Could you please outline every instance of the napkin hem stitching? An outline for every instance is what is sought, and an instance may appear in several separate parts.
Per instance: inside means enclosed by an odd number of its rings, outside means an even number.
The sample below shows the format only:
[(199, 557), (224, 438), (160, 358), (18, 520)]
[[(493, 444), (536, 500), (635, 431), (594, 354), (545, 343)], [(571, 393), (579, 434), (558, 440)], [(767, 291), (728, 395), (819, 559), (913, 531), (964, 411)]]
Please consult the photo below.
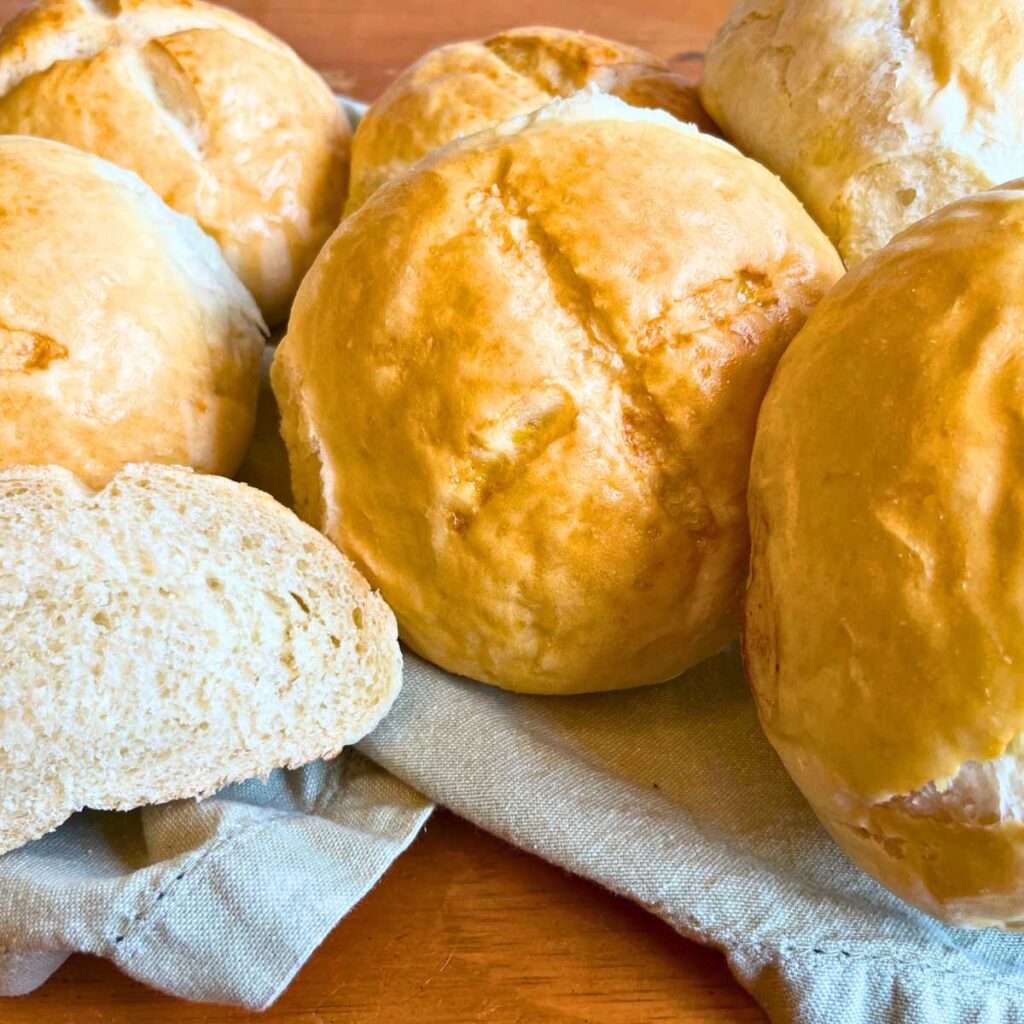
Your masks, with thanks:
[[(298, 812), (279, 812), (268, 818), (244, 823), (237, 829), (227, 833), (188, 862), (163, 886), (154, 893), (143, 908), (136, 913), (123, 928), (119, 929), (112, 941), (107, 939), (111, 956), (123, 963), (127, 963), (138, 953), (138, 947), (128, 951), (126, 944), (141, 930), (151, 928), (166, 911), (171, 896), (181, 890), (177, 883), (192, 879), (199, 868), (216, 856), (230, 849), (241, 837), (284, 820), (306, 817)], [(159, 906), (160, 913), (154, 913)]]
[[(904, 967), (924, 972), (931, 975), (944, 975), (955, 976), (959, 982), (964, 980), (964, 967), (941, 966), (930, 962), (926, 957), (917, 955), (898, 955), (870, 952), (853, 952), (840, 948), (827, 948), (819, 946), (782, 946), (760, 941), (755, 943), (745, 942), (732, 943), (732, 948), (737, 952), (760, 952), (791, 959), (811, 959), (825, 957), (847, 961), (857, 961), (867, 964), (882, 964), (893, 969)], [(1018, 995), (1024, 992), (1024, 984), (989, 974), (984, 983), (985, 987), (993, 985)], [(727, 954), (732, 955), (727, 948)]]
[[(667, 907), (637, 901), (639, 905), (664, 920), (685, 936), (701, 944), (720, 949), (729, 958), (735, 953), (760, 954), (779, 959), (809, 959), (827, 957), (843, 961), (886, 966), (894, 970), (902, 966), (933, 975), (953, 976), (961, 980), (964, 974), (978, 971), (979, 967), (956, 950), (945, 950), (944, 959), (955, 958), (956, 966), (940, 965), (922, 954), (897, 954), (869, 951), (855, 951), (842, 947), (820, 943), (804, 946), (776, 942), (769, 938), (762, 938), (752, 941), (735, 933), (702, 921), (697, 917), (670, 911)], [(986, 985), (998, 986), (1015, 995), (1024, 994), (1024, 983), (990, 973), (988, 968), (981, 968), (986, 974)], [(600, 885), (618, 892), (604, 881), (597, 880)], [(636, 898), (624, 890), (620, 893), (636, 902)]]

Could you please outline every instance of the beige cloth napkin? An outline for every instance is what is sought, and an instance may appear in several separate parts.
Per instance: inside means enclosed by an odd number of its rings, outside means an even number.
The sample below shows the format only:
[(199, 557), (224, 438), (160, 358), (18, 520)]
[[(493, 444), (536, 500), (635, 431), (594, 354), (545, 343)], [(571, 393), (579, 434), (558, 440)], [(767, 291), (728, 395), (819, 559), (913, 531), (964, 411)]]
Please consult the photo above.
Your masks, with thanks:
[(231, 786), (204, 802), (184, 800), (128, 813), (85, 811), (48, 836), (0, 858), (0, 995), (19, 995), (41, 984), (73, 950), (105, 957), (140, 981), (183, 998), (263, 1008), (274, 1000), (337, 922), (370, 888), (416, 834), (432, 808), (427, 800), (356, 752), (347, 750), (338, 760)]
[(544, 698), (502, 693), (447, 674), (412, 655), (407, 656), (404, 688), (394, 711), (359, 749), (431, 798), (513, 843), (641, 903), (687, 937), (723, 950), (735, 975), (779, 1024), (1017, 1024), (1024, 1021), (1024, 936), (946, 928), (900, 902), (850, 863), (821, 828), (761, 732), (738, 654), (730, 649), (672, 682), (652, 688), (569, 698)]

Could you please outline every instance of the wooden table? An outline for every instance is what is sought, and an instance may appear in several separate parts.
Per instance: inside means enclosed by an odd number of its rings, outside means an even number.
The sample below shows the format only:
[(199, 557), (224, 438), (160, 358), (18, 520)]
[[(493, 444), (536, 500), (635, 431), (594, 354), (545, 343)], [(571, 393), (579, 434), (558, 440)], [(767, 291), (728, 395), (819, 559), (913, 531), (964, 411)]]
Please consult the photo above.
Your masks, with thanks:
[[(506, 845), (446, 813), (440, 811), (373, 892), (337, 928), (278, 1003), (264, 1015), (189, 1004), (167, 998), (125, 978), (106, 962), (76, 955), (36, 994), (0, 1003), (0, 1024), (51, 1024), (262, 1021), (266, 1024), (406, 1024), (449, 1024), (484, 1020), (498, 1024), (565, 1022), (713, 1024), (764, 1021), (764, 1016), (731, 978), (721, 955), (687, 942), (639, 908)], [(452, 39), (473, 37), (518, 24), (543, 23), (590, 30), (645, 47), (695, 78), (709, 35), (728, 10), (731, 0), (239, 0), (235, 6), (287, 40), (337, 88), (371, 101), (399, 70), (427, 49)], [(6, 19), (22, 3), (0, 0), (0, 16)]]

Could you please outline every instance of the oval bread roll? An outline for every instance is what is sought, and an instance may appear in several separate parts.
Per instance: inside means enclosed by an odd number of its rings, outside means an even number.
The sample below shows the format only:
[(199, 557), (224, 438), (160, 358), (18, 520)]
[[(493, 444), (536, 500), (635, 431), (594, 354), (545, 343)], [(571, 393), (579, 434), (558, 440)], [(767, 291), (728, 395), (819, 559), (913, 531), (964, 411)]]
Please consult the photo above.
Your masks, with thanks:
[(206, 794), (227, 783), (334, 754), (369, 731), (385, 715), (400, 686), (401, 660), (393, 614), (340, 552), (273, 499), (241, 484), (175, 467), (127, 466), (98, 494), (58, 467), (24, 467), (0, 475), (0, 853), (38, 837), (83, 807), (117, 809)]
[(911, 224), (957, 198), (1024, 175), (1024, 6), (1016, 0), (767, 0), (739, 0), (709, 48), (701, 94), (707, 108), (734, 144), (782, 176), (838, 247), (846, 262), (855, 264)]
[(640, 685), (668, 679), (725, 644), (735, 634), (747, 558), (746, 479), (756, 414), (777, 359), (814, 304), (842, 271), (837, 254), (795, 200), (772, 175), (725, 144), (658, 111), (638, 110), (606, 95), (583, 94), (445, 148), (377, 191), (334, 235), (305, 281), (272, 368), (299, 512), (339, 544), (391, 602), (409, 645), (448, 670), (512, 689), (560, 693)]
[(745, 641), (748, 669), (766, 732), (829, 831), (857, 862), (908, 901), (954, 925), (1024, 926), (1024, 473), (1024, 182), (959, 201), (904, 233), (849, 274), (820, 304), (783, 358), (762, 409), (751, 469), (750, 514), (753, 546)]
[(251, 434), (258, 389), (264, 327), (258, 310), (211, 240), (190, 219), (174, 213), (136, 176), (80, 151), (42, 139), (0, 136), (0, 466), (59, 463), (99, 487), (127, 461), (182, 463), (206, 472), (232, 474), (239, 467)]
[(277, 38), (229, 10), (192, 0), (43, 0), (7, 24), (0, 35), (0, 133), (44, 136), (84, 149), (138, 173), (172, 208), (190, 215), (219, 243), (229, 263), (255, 297), (270, 325), (283, 321), (299, 281), (340, 217), (346, 196), (350, 134), (347, 119), (322, 79)]
[(665, 109), (680, 120), (697, 123), (702, 129), (714, 129), (689, 82), (651, 54), (637, 48), (584, 33), (545, 27), (527, 27), (508, 30), (483, 40), (460, 42), (431, 51), (405, 70), (371, 106), (360, 123), (353, 143), (351, 192), (345, 213), (353, 213), (376, 188), (443, 144), (537, 109), (556, 97), (567, 97), (592, 84), (637, 107)]

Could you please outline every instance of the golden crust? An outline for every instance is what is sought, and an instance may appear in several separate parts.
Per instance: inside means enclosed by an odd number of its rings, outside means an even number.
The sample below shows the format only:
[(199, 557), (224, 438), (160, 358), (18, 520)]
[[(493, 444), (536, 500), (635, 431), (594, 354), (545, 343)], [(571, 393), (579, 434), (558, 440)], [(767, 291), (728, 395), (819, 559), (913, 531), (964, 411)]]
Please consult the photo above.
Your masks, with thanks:
[(8, 24), (0, 35), (0, 132), (44, 136), (88, 150), (138, 173), (175, 209), (191, 215), (218, 241), (228, 260), (260, 304), (269, 323), (282, 321), (300, 279), (340, 217), (346, 193), (350, 139), (346, 118), (323, 81), (280, 41), (234, 13), (193, 0), (112, 0), (104, 4), (80, 4), (72, 0), (45, 0)]
[(1013, 820), (984, 823), (957, 822), (911, 815), (884, 805), (859, 808), (842, 819), (822, 819), (837, 842), (852, 859), (868, 868), (877, 879), (917, 907), (957, 927), (998, 927), (1018, 930), (1024, 927), (1024, 822)]
[(229, 475), (237, 469), (251, 435), (263, 342), (258, 310), (212, 243), (192, 222), (171, 212), (139, 179), (82, 152), (47, 141), (23, 137), (0, 138), (0, 209), (4, 213), (0, 240), (0, 466), (59, 463), (95, 487), (103, 486), (126, 461), (180, 463), (208, 472)]
[(271, 375), (282, 409), (298, 506), (354, 559), (395, 609), (405, 640), (419, 652), (450, 670), (511, 689), (557, 693), (635, 686), (669, 678), (723, 645), (735, 631), (747, 552), (745, 506), (746, 469), (758, 404), (781, 351), (842, 268), (834, 251), (778, 179), (720, 142), (613, 100), (580, 96), (564, 105), (574, 119), (538, 118), (450, 145), (384, 187), (334, 234), (304, 283)]
[(782, 176), (838, 246), (848, 263), (858, 262), (904, 228), (959, 197), (1019, 176), (1024, 168), (1024, 79), (1018, 71), (1024, 42), (1024, 8), (1014, 0), (901, 0), (739, 0), (709, 49), (700, 95), (711, 114), (738, 146)]
[(752, 558), (745, 633), (747, 663), (765, 729), (815, 808), (851, 855), (907, 899), (958, 924), (1024, 919), (1024, 870), (1020, 821), (957, 822), (910, 814), (902, 801), (931, 782), (944, 787), (966, 764), (999, 758), (1024, 727), (1024, 638), (1019, 627), (1024, 615), (1024, 497), (1020, 455), (1024, 378), (1021, 342), (1024, 331), (1024, 190), (1011, 186), (960, 201), (907, 231), (848, 275), (820, 304), (783, 359), (763, 405), (751, 468)]
[(637, 107), (664, 109), (680, 120), (696, 123), (703, 130), (716, 130), (701, 107), (694, 88), (653, 55), (627, 45), (583, 33), (544, 27), (515, 28), (480, 41), (459, 42), (431, 51), (404, 71), (369, 109), (357, 130), (353, 144), (351, 193), (345, 213), (353, 213), (376, 188), (440, 145), (530, 112), (557, 97), (566, 98), (591, 83)]

